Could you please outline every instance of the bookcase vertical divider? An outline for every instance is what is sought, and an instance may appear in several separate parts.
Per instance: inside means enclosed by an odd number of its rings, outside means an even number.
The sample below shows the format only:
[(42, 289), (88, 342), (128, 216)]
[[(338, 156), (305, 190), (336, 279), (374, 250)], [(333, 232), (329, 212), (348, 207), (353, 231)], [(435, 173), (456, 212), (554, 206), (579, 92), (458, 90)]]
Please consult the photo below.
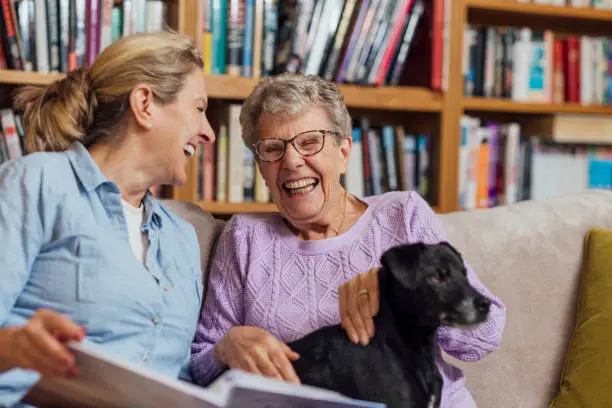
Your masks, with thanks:
[(438, 198), (439, 211), (444, 213), (456, 210), (458, 205), (458, 177), (457, 172), (459, 164), (459, 124), (462, 113), (461, 101), (463, 92), (463, 86), (462, 69), (457, 69), (462, 66), (463, 31), (467, 16), (467, 9), (463, 0), (452, 0), (451, 5), (450, 33), (448, 38), (449, 44), (449, 71), (448, 86), (445, 94), (440, 123), (439, 146), (439, 173), (436, 187), (439, 193)]

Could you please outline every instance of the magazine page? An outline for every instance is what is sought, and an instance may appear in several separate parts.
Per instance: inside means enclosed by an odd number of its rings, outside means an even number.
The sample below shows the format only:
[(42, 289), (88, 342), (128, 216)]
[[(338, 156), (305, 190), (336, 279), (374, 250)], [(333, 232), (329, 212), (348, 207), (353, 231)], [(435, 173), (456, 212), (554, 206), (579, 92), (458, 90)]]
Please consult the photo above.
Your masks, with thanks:
[(350, 399), (336, 392), (301, 384), (294, 384), (237, 370), (228, 370), (210, 385), (209, 389), (223, 396), (226, 408), (239, 408), (243, 407), (256, 408), (282, 408), (286, 407), (307, 408), (347, 408), (351, 407), (374, 408), (385, 408), (386, 404), (380, 403)]
[(73, 343), (69, 347), (75, 358), (80, 371), (79, 375), (67, 378), (50, 376), (43, 376), (31, 393), (36, 396), (37, 405), (44, 407), (51, 406), (104, 408), (108, 407), (121, 408), (147, 407), (215, 408), (223, 408), (223, 400), (219, 395), (210, 390), (172, 378), (143, 367), (109, 355), (92, 343)]

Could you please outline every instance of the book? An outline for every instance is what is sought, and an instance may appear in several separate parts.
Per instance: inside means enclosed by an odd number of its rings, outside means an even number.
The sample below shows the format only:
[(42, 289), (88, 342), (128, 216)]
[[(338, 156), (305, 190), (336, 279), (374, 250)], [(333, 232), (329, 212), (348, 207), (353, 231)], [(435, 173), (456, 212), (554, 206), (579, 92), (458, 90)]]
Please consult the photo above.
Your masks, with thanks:
[(240, 407), (259, 408), (303, 407), (322, 408), (348, 408), (352, 407), (373, 408), (385, 408), (386, 404), (374, 402), (354, 400), (332, 391), (306, 385), (289, 383), (238, 370), (228, 370), (207, 387), (201, 387), (151, 370), (147, 368), (113, 356), (104, 351), (101, 347), (91, 343), (71, 343), (68, 347), (75, 357), (80, 373), (72, 377), (42, 376), (29, 395), (36, 395), (36, 405), (42, 408), (52, 406), (102, 408), (164, 407), (173, 406), (184, 408), (236, 408)]

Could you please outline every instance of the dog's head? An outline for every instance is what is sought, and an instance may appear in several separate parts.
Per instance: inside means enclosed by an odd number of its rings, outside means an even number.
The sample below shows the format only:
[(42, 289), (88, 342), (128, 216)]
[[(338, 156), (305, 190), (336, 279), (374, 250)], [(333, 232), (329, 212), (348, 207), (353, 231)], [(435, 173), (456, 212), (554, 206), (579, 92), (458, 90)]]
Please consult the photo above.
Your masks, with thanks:
[(416, 319), (419, 324), (436, 326), (441, 325), (457, 327), (469, 327), (484, 322), (489, 314), (490, 301), (471, 286), (467, 278), (467, 272), (462, 257), (457, 250), (447, 242), (429, 245), (421, 243), (402, 245), (391, 248), (384, 253), (381, 259), (383, 270), (387, 277), (387, 292), (391, 297), (390, 302), (392, 308), (400, 313)]

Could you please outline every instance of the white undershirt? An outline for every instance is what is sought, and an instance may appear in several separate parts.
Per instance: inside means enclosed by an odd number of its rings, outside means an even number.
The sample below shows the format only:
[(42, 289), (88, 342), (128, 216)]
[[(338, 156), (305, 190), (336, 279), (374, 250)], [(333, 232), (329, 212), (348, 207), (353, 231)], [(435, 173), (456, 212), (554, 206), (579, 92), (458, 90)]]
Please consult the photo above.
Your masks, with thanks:
[(139, 208), (134, 207), (122, 199), (123, 206), (130, 243), (135, 256), (140, 261), (144, 264), (146, 252), (148, 248), (148, 238), (146, 233), (142, 231), (142, 225), (144, 221), (144, 206), (142, 202)]

